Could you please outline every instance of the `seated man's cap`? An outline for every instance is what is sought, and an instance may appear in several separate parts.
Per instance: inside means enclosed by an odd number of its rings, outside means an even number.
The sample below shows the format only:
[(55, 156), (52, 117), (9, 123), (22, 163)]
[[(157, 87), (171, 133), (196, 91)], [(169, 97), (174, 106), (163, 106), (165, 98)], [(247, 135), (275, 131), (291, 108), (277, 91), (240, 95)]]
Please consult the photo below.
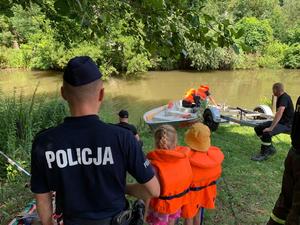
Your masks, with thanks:
[(96, 64), (90, 57), (86, 56), (79, 56), (71, 59), (68, 63), (65, 69), (63, 77), (64, 81), (73, 86), (79, 86), (83, 85), (88, 84), (101, 78), (103, 76), (102, 75), (98, 68)]
[(121, 110), (118, 114), (120, 118), (128, 118), (129, 114), (128, 115), (128, 111), (124, 110)]

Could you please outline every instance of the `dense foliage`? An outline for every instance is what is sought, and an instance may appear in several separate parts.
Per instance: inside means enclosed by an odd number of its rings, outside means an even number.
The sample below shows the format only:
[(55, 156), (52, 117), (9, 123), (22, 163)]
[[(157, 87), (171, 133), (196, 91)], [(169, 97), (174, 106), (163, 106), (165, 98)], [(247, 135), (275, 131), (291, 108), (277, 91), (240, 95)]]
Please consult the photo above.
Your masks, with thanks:
[(269, 20), (260, 20), (254, 17), (245, 17), (238, 22), (237, 25), (239, 28), (244, 30), (244, 34), (241, 38), (240, 41), (246, 46), (246, 50), (253, 53), (261, 51), (265, 46), (271, 42), (273, 38), (273, 34), (272, 29), (268, 21)]
[(128, 76), (149, 70), (194, 69), (199, 70), (224, 69), (262, 67), (273, 67), (299, 68), (299, 58), (297, 54), (297, 46), (300, 40), (300, 1), (296, 0), (185, 0), (141, 0), (137, 1), (79, 0), (25, 0), (21, 1), (4, 0), (0, 2), (0, 68), (12, 67), (38, 69), (56, 69), (61, 70), (69, 59), (76, 55), (89, 55), (95, 59), (107, 79), (112, 74), (122, 73)]

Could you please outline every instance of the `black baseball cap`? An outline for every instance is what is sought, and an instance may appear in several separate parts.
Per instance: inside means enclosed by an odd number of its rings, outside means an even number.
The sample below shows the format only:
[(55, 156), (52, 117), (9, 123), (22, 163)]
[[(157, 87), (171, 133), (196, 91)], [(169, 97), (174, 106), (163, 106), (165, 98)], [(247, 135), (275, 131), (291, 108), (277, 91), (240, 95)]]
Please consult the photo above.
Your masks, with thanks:
[(128, 118), (129, 114), (128, 115), (128, 111), (124, 110), (121, 110), (118, 114), (120, 118)]
[(68, 63), (64, 71), (63, 78), (67, 83), (73, 86), (79, 86), (83, 85), (88, 84), (101, 78), (102, 76), (101, 72), (99, 71), (98, 67), (94, 61), (88, 56), (78, 56), (73, 58), (68, 62)]

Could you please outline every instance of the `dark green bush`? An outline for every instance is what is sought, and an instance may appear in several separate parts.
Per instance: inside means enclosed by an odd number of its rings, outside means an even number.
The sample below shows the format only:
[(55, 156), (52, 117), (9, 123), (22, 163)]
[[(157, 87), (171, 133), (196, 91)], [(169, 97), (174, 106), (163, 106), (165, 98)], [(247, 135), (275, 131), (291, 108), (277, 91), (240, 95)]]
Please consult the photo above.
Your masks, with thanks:
[(6, 54), (4, 54), (4, 48), (0, 48), (0, 69), (6, 68), (8, 64), (8, 60)]
[(191, 62), (191, 67), (196, 69), (199, 70), (206, 70), (227, 69), (233, 69), (234, 64), (237, 56), (236, 55), (232, 49), (228, 48), (223, 48), (207, 49), (202, 45), (198, 43), (192, 42), (186, 42), (187, 56), (187, 57)]
[(286, 50), (283, 61), (283, 64), (285, 68), (300, 69), (300, 44), (295, 44), (291, 46)]
[(275, 41), (270, 43), (264, 48), (263, 53), (263, 55), (259, 58), (258, 63), (260, 67), (273, 68), (278, 68), (282, 67), (284, 56), (285, 51), (288, 49), (288, 46), (277, 41)]
[(300, 24), (296, 27), (292, 28), (288, 30), (288, 33), (287, 42), (290, 44), (300, 43)]
[(239, 29), (243, 29), (244, 33), (240, 39), (242, 43), (246, 46), (246, 52), (250, 52), (253, 53), (258, 52), (260, 51), (272, 41), (273, 37), (273, 31), (268, 21), (269, 20), (260, 20), (254, 17), (248, 17), (250, 18), (245, 17), (238, 22), (237, 27)]

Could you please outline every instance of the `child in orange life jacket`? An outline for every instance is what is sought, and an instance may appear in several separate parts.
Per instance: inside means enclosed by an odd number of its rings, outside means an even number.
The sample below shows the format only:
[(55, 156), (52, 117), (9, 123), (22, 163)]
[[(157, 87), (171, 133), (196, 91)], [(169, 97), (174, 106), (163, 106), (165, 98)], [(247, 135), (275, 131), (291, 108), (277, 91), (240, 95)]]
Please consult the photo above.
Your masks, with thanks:
[(190, 185), (192, 181), (192, 172), (187, 153), (190, 150), (186, 147), (177, 147), (177, 132), (172, 126), (166, 125), (161, 125), (155, 132), (155, 145), (156, 149), (148, 153), (147, 157), (155, 169), (161, 185), (161, 192), (160, 197), (151, 199), (149, 205), (149, 212), (146, 220), (151, 225), (170, 225), (175, 224), (176, 220), (180, 217), (181, 207), (189, 201), (187, 193), (188, 193)]
[(216, 181), (220, 178), (222, 170), (221, 166), (224, 156), (220, 149), (217, 147), (210, 145), (210, 131), (208, 127), (201, 123), (196, 123), (186, 132), (185, 137), (185, 141), (187, 145), (191, 148), (189, 155), (190, 163), (192, 168), (193, 174), (193, 180), (191, 185), (189, 194), (190, 202), (182, 207), (182, 217), (185, 218), (185, 225), (191, 225), (200, 224), (200, 208), (204, 208), (211, 209), (215, 208), (215, 201), (217, 193)]

